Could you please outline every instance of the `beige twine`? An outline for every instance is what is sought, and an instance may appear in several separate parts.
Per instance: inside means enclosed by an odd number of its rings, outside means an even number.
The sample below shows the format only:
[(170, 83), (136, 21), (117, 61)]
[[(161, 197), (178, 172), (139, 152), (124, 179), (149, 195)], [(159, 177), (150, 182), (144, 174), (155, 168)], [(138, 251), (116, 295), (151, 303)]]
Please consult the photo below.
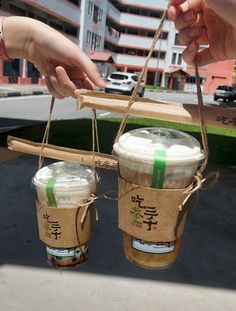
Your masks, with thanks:
[[(209, 153), (208, 144), (207, 134), (203, 112), (203, 99), (198, 68), (198, 60), (196, 57), (195, 62), (195, 73), (197, 90), (198, 104), (198, 110), (200, 121), (201, 134), (203, 147), (204, 156), (205, 156), (203, 164), (201, 165), (194, 178), (193, 183), (183, 192), (188, 194), (185, 199), (179, 207), (180, 211), (193, 193), (197, 191), (201, 188), (203, 183), (207, 179), (203, 179), (202, 174), (206, 167), (207, 166)], [(124, 131), (128, 120), (129, 114), (131, 107), (136, 100), (139, 88), (144, 76), (149, 61), (155, 48), (157, 42), (160, 37), (161, 31), (164, 23), (167, 17), (168, 10), (166, 9), (163, 14), (158, 27), (155, 33), (151, 47), (140, 75), (136, 85), (130, 97), (128, 104), (126, 108), (119, 128), (115, 140), (116, 143)], [(95, 170), (95, 148), (99, 153), (99, 141), (97, 124), (96, 111), (94, 108), (92, 111), (92, 142), (93, 160), (94, 158), (93, 165)], [(43, 167), (42, 166), (43, 160), (42, 155), (43, 149), (45, 142), (48, 143), (48, 140), (50, 128), (51, 117), (54, 105), (55, 99), (56, 98), (52, 97), (51, 102), (49, 116), (43, 139), (39, 159), (39, 168)], [(93, 204), (96, 200), (104, 198), (106, 199), (117, 200), (117, 198), (108, 197), (106, 193), (97, 197), (93, 195), (89, 198), (87, 202), (82, 205), (86, 207), (81, 219), (81, 225), (85, 222), (87, 214), (89, 209)], [(95, 207), (96, 215), (96, 221), (98, 218), (97, 209)], [(97, 177), (96, 170), (95, 172), (96, 182), (98, 182)]]

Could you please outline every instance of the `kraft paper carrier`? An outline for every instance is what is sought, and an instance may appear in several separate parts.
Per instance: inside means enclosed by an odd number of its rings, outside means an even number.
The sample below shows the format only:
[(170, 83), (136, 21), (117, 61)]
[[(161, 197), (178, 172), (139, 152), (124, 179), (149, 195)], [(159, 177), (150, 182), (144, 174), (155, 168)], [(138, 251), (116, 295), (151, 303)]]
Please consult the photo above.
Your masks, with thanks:
[[(207, 165), (208, 157), (208, 146), (206, 126), (236, 128), (236, 116), (235, 109), (216, 108), (204, 106), (200, 83), (197, 60), (195, 62), (195, 70), (197, 89), (198, 105), (184, 104), (141, 98), (137, 96), (138, 89), (145, 73), (148, 63), (161, 32), (162, 27), (167, 15), (167, 9), (163, 15), (153, 40), (151, 48), (142, 70), (137, 84), (131, 96), (116, 95), (87, 90), (81, 90), (78, 100), (78, 110), (86, 107), (92, 109), (95, 115), (96, 109), (106, 110), (112, 112), (124, 113), (115, 141), (118, 141), (124, 130), (128, 119), (130, 115), (177, 122), (182, 123), (200, 125), (203, 149), (205, 160), (197, 172), (192, 184), (186, 189), (154, 189), (138, 186), (119, 177), (119, 190), (118, 194), (119, 216), (118, 222), (119, 228), (131, 235), (147, 241), (172, 241), (182, 236), (187, 215), (189, 198), (200, 189), (204, 181), (202, 174)], [(58, 209), (48, 208), (37, 203), (38, 218), (40, 239), (50, 246), (59, 247), (73, 247), (84, 243), (90, 239), (91, 229), (86, 222), (96, 197), (92, 197), (90, 201), (83, 204), (73, 211)], [(99, 168), (109, 169), (118, 171), (118, 160), (117, 156), (95, 152), (95, 148), (91, 151), (77, 150), (48, 144), (48, 140), (51, 116), (55, 99), (52, 98), (49, 117), (42, 143), (37, 143), (10, 136), (8, 138), (8, 148), (11, 150), (39, 156), (39, 165), (41, 166), (44, 157), (87, 165)], [(147, 230), (142, 225), (135, 223), (131, 215), (132, 197), (144, 197), (148, 206), (158, 206), (158, 239), (155, 230)], [(63, 228), (63, 232), (68, 233), (72, 227), (72, 233), (67, 234), (56, 243), (46, 235), (42, 227), (43, 215), (51, 213), (52, 218), (60, 219)], [(96, 123), (93, 122), (93, 147), (95, 143), (95, 139)], [(168, 205), (168, 209), (164, 208)]]

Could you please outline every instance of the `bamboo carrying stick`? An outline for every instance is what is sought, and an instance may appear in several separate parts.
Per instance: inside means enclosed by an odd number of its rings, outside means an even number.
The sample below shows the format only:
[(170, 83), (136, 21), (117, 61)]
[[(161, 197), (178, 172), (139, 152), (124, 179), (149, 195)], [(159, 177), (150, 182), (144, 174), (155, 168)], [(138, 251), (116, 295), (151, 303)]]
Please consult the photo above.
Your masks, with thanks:
[(42, 150), (42, 144), (11, 136), (9, 136), (7, 141), (8, 145), (8, 149), (20, 152), (39, 156), (40, 154), (44, 157), (60, 160), (83, 164), (91, 166), (95, 165), (97, 167), (101, 168), (117, 170), (117, 158), (114, 156), (106, 154), (95, 152), (93, 155), (93, 152), (68, 148), (46, 144), (44, 146)]
[[(131, 107), (129, 114), (133, 116), (142, 117), (161, 120), (170, 121), (188, 124), (199, 125), (200, 123), (198, 109), (197, 105), (189, 104), (182, 104), (175, 102), (162, 101), (142, 98), (137, 98), (137, 100)], [(129, 96), (117, 95), (85, 90), (81, 90), (80, 94), (78, 97), (78, 109), (81, 109), (85, 107), (109, 111), (123, 114), (127, 106), (129, 100)], [(232, 129), (236, 129), (236, 108), (224, 108), (204, 106), (203, 111), (205, 122), (207, 126)]]

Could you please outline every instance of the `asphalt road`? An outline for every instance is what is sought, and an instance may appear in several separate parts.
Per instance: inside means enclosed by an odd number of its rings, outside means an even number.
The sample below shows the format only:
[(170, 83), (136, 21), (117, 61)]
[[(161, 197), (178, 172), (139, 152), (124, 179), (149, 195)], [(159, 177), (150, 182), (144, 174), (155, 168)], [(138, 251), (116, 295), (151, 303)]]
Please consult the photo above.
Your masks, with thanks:
[[(35, 95), (31, 96), (9, 97), (0, 99), (0, 132), (41, 121), (46, 121), (48, 118), (50, 103), (50, 95)], [(56, 100), (55, 106), (52, 117), (52, 120), (66, 119), (91, 118), (91, 109), (82, 109), (81, 111), (77, 111), (76, 99), (71, 98), (67, 98), (62, 100)], [(158, 99), (167, 101), (191, 104), (197, 104), (197, 98), (195, 94), (173, 93), (149, 91), (145, 91), (145, 97), (148, 98)], [(118, 114), (114, 114), (104, 111), (97, 111), (97, 117), (108, 117), (121, 116)], [(204, 103), (208, 105), (218, 105), (213, 101), (213, 97), (210, 95), (204, 97)]]

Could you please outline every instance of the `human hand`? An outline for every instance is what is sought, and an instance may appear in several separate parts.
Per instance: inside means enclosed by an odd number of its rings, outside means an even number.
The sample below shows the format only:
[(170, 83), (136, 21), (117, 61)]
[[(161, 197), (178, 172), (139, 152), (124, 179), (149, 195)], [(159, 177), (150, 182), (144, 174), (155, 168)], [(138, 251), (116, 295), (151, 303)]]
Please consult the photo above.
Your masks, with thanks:
[[(198, 63), (200, 66), (223, 60), (236, 58), (236, 21), (235, 17), (236, 9), (236, 1), (234, 0), (182, 0), (170, 0), (168, 11), (168, 15), (171, 20), (175, 22), (175, 26), (179, 32), (178, 36), (180, 43), (187, 46), (183, 53), (183, 57), (186, 62), (193, 65), (196, 55), (198, 59)], [(199, 51), (199, 45), (208, 45), (208, 46)]]
[(68, 96), (77, 97), (80, 88), (93, 89), (95, 85), (101, 87), (105, 87), (105, 83), (100, 76), (96, 66), (85, 54), (82, 50), (71, 41), (57, 31), (45, 24), (33, 19), (22, 17), (17, 17), (8, 17), (4, 22), (4, 38), (6, 47), (8, 54), (11, 58), (24, 58), (32, 62), (37, 69), (45, 76), (47, 86), (51, 94), (55, 97), (61, 99)]

